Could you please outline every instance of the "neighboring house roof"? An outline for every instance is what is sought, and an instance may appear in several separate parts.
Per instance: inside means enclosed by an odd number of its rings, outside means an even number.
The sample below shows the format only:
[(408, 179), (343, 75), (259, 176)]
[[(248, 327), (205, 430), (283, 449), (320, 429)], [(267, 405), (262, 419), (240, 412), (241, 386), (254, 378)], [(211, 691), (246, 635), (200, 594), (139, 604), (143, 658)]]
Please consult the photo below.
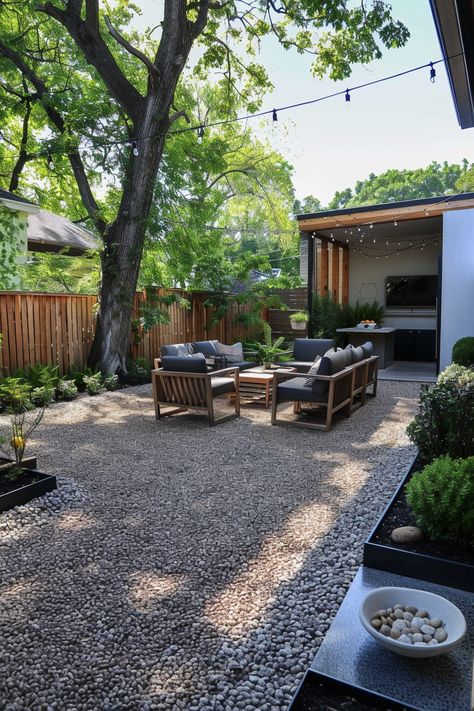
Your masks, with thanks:
[(29, 251), (40, 251), (57, 252), (63, 249), (68, 248), (67, 255), (78, 256), (90, 249), (97, 249), (98, 241), (92, 233), (62, 217), (41, 209), (37, 214), (29, 215), (27, 234)]
[(443, 55), (446, 60), (446, 67), (459, 124), (463, 128), (474, 127), (474, 0), (430, 0), (431, 8)]
[(0, 205), (4, 206), (10, 209), (33, 213), (38, 211), (39, 207), (30, 201), (23, 198), (4, 189), (0, 189)]
[(300, 230), (309, 231), (331, 228), (344, 227), (373, 222), (386, 222), (391, 220), (418, 219), (430, 216), (437, 216), (451, 210), (474, 208), (474, 192), (460, 194), (386, 203), (382, 204), (345, 208), (314, 213), (297, 215)]

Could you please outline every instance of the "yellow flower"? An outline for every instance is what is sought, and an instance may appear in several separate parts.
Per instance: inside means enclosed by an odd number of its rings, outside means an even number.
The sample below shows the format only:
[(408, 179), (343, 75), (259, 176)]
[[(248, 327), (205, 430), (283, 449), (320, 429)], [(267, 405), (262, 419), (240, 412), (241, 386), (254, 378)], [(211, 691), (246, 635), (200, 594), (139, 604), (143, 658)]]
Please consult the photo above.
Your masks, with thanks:
[(13, 436), (11, 440), (11, 445), (15, 450), (24, 448), (25, 446), (25, 440), (23, 436), (17, 435), (18, 436)]

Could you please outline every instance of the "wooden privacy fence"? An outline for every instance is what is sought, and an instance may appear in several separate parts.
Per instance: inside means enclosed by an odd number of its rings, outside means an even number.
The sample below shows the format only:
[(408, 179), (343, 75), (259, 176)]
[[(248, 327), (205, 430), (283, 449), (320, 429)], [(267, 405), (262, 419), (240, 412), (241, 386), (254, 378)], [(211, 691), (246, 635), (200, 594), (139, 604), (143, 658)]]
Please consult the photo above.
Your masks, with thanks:
[[(0, 375), (11, 375), (18, 368), (23, 368), (31, 364), (58, 365), (61, 374), (67, 373), (72, 367), (83, 368), (87, 363), (94, 335), (97, 296), (62, 294), (49, 294), (22, 292), (0, 292), (0, 331), (3, 335), (3, 346), (0, 350)], [(190, 293), (180, 290), (159, 291), (163, 294), (175, 293), (189, 300), (192, 308), (185, 309), (175, 303), (167, 307), (171, 323), (154, 326), (150, 331), (142, 333), (140, 342), (136, 345), (131, 338), (131, 355), (145, 357), (151, 366), (162, 344), (188, 342), (213, 338), (229, 344), (243, 340), (253, 334), (235, 321), (236, 315), (248, 307), (233, 304), (225, 316), (217, 325), (210, 327), (212, 312), (205, 304), (208, 295), (204, 293)], [(139, 318), (140, 304), (144, 299), (144, 294), (136, 294), (133, 318)]]

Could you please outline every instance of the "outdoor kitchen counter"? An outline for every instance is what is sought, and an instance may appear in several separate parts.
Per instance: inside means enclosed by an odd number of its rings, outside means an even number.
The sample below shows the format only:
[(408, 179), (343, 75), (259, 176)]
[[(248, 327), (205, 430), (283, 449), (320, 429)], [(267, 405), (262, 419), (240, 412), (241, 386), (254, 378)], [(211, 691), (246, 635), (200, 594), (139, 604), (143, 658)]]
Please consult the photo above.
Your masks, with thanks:
[(337, 329), (337, 333), (344, 333), (348, 335), (348, 339), (351, 344), (355, 346), (359, 346), (369, 340), (373, 343), (374, 350), (373, 354), (379, 356), (379, 368), (383, 369), (391, 365), (394, 361), (395, 333), (397, 329), (385, 327), (377, 328), (343, 328)]

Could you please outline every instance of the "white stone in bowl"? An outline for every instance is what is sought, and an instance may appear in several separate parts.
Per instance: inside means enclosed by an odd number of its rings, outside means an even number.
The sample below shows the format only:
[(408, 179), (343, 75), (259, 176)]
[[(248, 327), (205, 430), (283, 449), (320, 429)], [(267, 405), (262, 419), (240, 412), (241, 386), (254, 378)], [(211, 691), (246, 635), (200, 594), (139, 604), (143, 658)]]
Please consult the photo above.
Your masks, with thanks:
[[(360, 620), (365, 629), (384, 647), (400, 655), (419, 658), (439, 656), (451, 650), (460, 643), (466, 632), (466, 622), (463, 614), (455, 605), (446, 599), (433, 593), (409, 588), (391, 587), (378, 588), (367, 594), (361, 604), (359, 611)], [(445, 641), (436, 645), (419, 646), (404, 644), (390, 637), (386, 637), (371, 626), (371, 619), (378, 610), (393, 606), (398, 603), (407, 606), (412, 606), (429, 611), (430, 618), (438, 618), (442, 620), (448, 636)]]

